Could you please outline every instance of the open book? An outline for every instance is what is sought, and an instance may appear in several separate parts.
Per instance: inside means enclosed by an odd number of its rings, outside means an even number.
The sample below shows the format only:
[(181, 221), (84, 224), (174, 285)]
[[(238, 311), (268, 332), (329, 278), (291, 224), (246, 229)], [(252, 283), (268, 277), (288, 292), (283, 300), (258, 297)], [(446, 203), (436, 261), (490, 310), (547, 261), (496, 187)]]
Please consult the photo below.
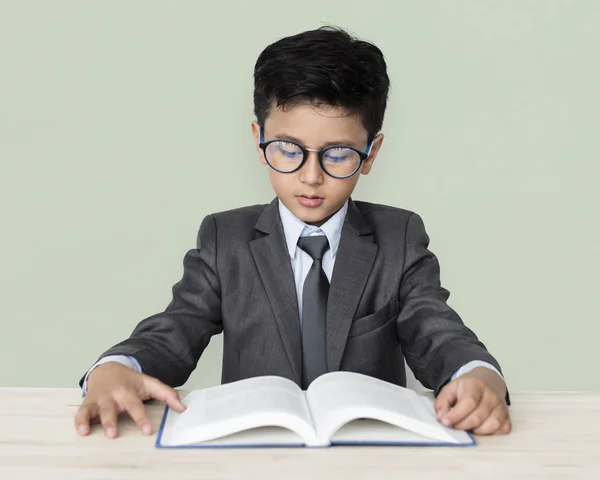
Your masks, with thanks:
[(432, 400), (411, 390), (364, 375), (350, 372), (333, 372), (318, 377), (305, 392), (289, 379), (273, 376), (263, 376), (190, 392), (182, 401), (188, 408), (181, 414), (166, 407), (156, 442), (156, 447), (270, 447), (297, 446), (320, 447), (332, 445), (476, 445), (469, 433), (445, 427), (437, 421)]

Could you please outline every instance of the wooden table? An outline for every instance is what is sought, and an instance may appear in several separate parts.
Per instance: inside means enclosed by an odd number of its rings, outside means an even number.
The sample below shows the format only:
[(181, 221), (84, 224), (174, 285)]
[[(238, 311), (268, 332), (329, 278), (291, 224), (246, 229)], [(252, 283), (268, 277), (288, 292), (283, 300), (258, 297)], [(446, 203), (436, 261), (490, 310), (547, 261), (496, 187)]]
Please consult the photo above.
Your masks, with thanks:
[[(500, 437), (478, 437), (478, 446), (474, 448), (340, 447), (317, 449), (162, 450), (154, 447), (155, 436), (144, 437), (130, 420), (124, 420), (120, 427), (120, 438), (108, 440), (97, 426), (88, 437), (78, 437), (73, 426), (73, 417), (81, 399), (79, 389), (0, 388), (0, 480), (36, 478), (40, 480), (53, 479), (166, 479), (170, 480), (215, 478), (274, 479), (318, 478), (371, 479), (381, 478), (410, 479), (418, 478), (433, 479), (496, 478), (513, 479), (534, 477), (548, 479), (579, 478), (600, 479), (600, 393), (512, 394), (513, 434)], [(149, 403), (149, 410), (156, 430), (163, 411), (162, 403)]]

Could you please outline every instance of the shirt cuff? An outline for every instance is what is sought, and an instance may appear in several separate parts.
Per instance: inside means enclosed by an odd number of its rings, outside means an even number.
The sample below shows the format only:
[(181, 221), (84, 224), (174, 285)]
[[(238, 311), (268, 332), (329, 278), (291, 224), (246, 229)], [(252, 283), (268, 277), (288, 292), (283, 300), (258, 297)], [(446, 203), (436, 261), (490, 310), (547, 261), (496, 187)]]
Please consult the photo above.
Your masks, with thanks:
[(122, 364), (131, 369), (139, 373), (143, 372), (139, 363), (135, 358), (131, 356), (119, 355), (110, 355), (105, 357), (104, 357), (94, 364), (88, 371), (85, 376), (84, 381), (82, 385), (82, 398), (87, 394), (87, 379), (89, 375), (96, 367), (105, 363), (112, 362), (117, 362)]
[(504, 380), (504, 378), (500, 372), (493, 366), (486, 362), (477, 360), (469, 362), (460, 368), (452, 375), (451, 380), (458, 378), (458, 377), (467, 373), (477, 367), (484, 367), (489, 369), (493, 371), (497, 374)]

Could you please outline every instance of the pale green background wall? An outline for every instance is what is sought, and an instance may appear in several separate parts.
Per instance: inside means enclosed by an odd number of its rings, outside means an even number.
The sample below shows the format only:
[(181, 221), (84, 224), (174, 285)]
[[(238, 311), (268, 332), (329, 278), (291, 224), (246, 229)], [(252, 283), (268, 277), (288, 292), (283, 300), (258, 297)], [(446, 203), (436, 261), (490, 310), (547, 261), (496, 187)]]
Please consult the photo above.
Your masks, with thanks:
[[(273, 197), (264, 168), (257, 163), (250, 134), (253, 63), (262, 49), (277, 38), (332, 22), (378, 44), (386, 54), (393, 86), (384, 132), (388, 135), (372, 176), (363, 178), (354, 197), (414, 209), (423, 216), (442, 265), (442, 280), (452, 293), (451, 303), (500, 360), (513, 390), (599, 390), (597, 344), (600, 332), (597, 301), (600, 260), (598, 206), (600, 79), (600, 1), (347, 1), (202, 1), (4, 2), (0, 8), (0, 385), (75, 386), (81, 374), (103, 350), (127, 336), (139, 320), (167, 307), (172, 285), (180, 278), (184, 253), (194, 246), (198, 227), (205, 214), (242, 205), (267, 202)], [(220, 380), (220, 338), (213, 342), (187, 386), (213, 385)]]

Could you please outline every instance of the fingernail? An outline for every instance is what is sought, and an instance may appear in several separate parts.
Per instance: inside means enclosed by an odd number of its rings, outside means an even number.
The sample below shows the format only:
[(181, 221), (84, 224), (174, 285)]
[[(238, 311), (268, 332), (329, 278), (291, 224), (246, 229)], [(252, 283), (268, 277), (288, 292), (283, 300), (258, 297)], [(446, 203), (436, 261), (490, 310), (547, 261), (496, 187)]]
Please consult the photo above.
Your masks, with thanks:
[(88, 427), (87, 429), (86, 425), (79, 425), (78, 429), (78, 433), (81, 435), (86, 435), (88, 432)]
[(106, 429), (106, 436), (110, 438), (112, 438), (116, 436), (116, 430), (114, 427), (110, 427)]
[(442, 421), (442, 424), (446, 426), (446, 427), (450, 427), (451, 425), (451, 423), (449, 419), (448, 418), (444, 418)]
[(151, 426), (149, 425), (144, 425), (142, 428), (142, 430), (143, 434), (147, 435), (151, 434)]

